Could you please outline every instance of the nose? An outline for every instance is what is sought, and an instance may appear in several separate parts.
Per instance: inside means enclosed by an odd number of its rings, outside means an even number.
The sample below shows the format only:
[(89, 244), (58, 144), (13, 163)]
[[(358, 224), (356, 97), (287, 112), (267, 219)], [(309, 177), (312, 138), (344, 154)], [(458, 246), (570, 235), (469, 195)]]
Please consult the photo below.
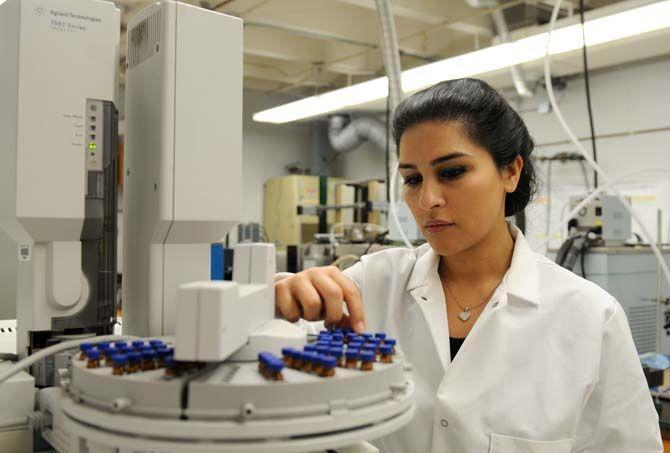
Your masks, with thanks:
[(424, 179), (421, 189), (419, 201), (419, 207), (426, 211), (444, 206), (446, 202), (446, 200), (440, 189), (439, 184)]

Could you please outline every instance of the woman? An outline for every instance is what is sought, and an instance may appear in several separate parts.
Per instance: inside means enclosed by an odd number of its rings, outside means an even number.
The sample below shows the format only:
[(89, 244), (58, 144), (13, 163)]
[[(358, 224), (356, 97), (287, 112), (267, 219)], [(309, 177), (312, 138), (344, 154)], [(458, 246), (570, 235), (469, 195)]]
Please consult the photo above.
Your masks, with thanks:
[[(408, 426), (379, 442), (383, 452), (410, 452), (641, 453), (662, 451), (657, 415), (650, 397), (622, 307), (607, 292), (533, 252), (519, 230), (504, 220), (525, 208), (534, 190), (534, 170), (529, 157), (534, 145), (522, 120), (498, 93), (481, 80), (465, 79), (442, 82), (403, 101), (394, 113), (393, 127), (404, 185), (404, 198), (428, 243), (414, 250), (395, 248), (370, 255), (342, 273), (332, 267), (310, 269), (278, 281), (275, 286), (277, 309), (288, 319), (325, 320), (327, 325), (349, 323), (356, 330), (384, 330), (396, 338), (412, 368), (416, 387), (417, 415)], [(342, 299), (347, 307), (350, 319), (343, 312)]]

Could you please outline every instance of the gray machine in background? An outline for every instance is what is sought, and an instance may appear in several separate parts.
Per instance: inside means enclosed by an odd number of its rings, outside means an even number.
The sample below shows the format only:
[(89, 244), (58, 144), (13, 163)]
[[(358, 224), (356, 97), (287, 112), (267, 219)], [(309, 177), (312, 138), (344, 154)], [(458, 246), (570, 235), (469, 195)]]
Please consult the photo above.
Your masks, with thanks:
[[(577, 262), (574, 272), (597, 284), (615, 297), (622, 306), (628, 319), (638, 353), (655, 352), (670, 354), (670, 292), (659, 271), (657, 260), (650, 247), (646, 246), (622, 247), (591, 247), (584, 257), (584, 266), (582, 270), (581, 259)], [(664, 248), (663, 252), (666, 262), (670, 263), (670, 248)]]

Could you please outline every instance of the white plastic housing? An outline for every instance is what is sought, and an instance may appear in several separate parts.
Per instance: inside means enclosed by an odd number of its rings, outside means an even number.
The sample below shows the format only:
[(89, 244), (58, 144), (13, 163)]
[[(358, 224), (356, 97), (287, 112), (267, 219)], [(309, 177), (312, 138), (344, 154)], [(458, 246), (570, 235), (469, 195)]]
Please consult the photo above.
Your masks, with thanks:
[(177, 287), (183, 283), (210, 279), (210, 243), (218, 241), (239, 221), (241, 197), (242, 93), (242, 23), (240, 19), (174, 1), (164, 1), (152, 4), (133, 17), (128, 24), (126, 88), (126, 139), (123, 242), (123, 280), (124, 333), (146, 336), (173, 334), (175, 329)]
[(88, 98), (117, 102), (120, 11), (110, 2), (91, 0), (9, 0), (0, 4), (0, 142), (0, 226), (16, 245), (16, 253), (0, 259), (10, 259), (17, 268), (17, 318), (21, 332), (18, 337), (18, 351), (22, 356), (26, 351), (28, 330), (51, 330), (51, 318), (69, 316), (79, 311), (86, 302), (88, 286), (82, 276), (80, 238), (85, 215), (86, 103)]

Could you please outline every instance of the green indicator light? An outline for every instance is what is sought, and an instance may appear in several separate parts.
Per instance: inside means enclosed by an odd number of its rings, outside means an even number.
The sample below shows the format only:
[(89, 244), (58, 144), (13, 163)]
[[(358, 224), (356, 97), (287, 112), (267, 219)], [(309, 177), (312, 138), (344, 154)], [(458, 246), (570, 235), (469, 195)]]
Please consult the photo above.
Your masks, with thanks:
[(89, 145), (89, 149), (93, 150), (96, 149), (96, 144), (93, 142), (92, 141)]

